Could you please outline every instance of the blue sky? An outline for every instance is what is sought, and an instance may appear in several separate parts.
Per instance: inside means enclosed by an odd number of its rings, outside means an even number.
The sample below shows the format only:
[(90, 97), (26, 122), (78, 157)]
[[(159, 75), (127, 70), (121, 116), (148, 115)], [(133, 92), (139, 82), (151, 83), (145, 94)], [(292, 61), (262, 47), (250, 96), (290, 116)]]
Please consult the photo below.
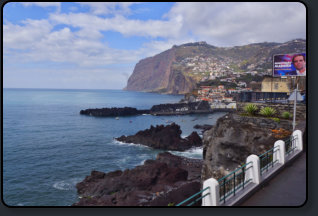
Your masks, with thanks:
[(81, 2), (77, 3), (71, 2), (66, 3), (52, 2), (10, 2), (3, 7), (3, 18), (4, 70), (3, 75), (5, 88), (48, 88), (121, 89), (125, 87), (136, 63), (142, 59), (155, 55), (170, 48), (174, 45), (198, 41), (204, 41), (215, 46), (225, 47), (262, 42), (284, 42), (297, 38), (306, 38), (306, 8), (301, 3), (293, 2), (286, 3), (266, 2), (254, 3), (250, 2), (228, 3), (203, 2), (199, 3), (191, 2), (149, 2), (143, 3), (121, 2)]

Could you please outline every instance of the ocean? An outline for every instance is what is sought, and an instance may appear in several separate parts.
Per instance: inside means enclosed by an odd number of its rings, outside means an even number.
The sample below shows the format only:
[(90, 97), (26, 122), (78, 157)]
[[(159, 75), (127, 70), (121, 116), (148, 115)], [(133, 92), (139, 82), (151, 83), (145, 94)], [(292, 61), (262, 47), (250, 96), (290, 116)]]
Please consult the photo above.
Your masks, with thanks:
[[(182, 137), (186, 137), (193, 131), (202, 132), (192, 127), (197, 124), (215, 124), (216, 120), (226, 114), (221, 113), (174, 116), (159, 116), (145, 115), (121, 117), (117, 120), (113, 117), (96, 117), (81, 115), (79, 113), (81, 109), (111, 107), (134, 107), (138, 109), (150, 109), (153, 105), (165, 103), (177, 103), (184, 97), (180, 95), (164, 95), (153, 93), (132, 92), (119, 90), (76, 90), (54, 89), (3, 89), (3, 201), (10, 206), (69, 206), (78, 201), (78, 195), (75, 187), (76, 183), (80, 182), (94, 170), (105, 172), (117, 170), (131, 169), (141, 164), (148, 159), (155, 159), (156, 155), (164, 150), (155, 150), (145, 146), (118, 142), (113, 138), (123, 135), (132, 135), (141, 130), (148, 129), (152, 125), (169, 124), (173, 122), (181, 126)], [(192, 158), (202, 158), (202, 148), (196, 148), (183, 152), (169, 151), (174, 154)]]

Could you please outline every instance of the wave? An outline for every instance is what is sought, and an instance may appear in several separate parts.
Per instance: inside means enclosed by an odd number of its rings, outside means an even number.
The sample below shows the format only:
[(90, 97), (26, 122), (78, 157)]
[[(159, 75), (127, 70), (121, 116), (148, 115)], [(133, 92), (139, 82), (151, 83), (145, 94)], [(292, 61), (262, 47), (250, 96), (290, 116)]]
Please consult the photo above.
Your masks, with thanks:
[(76, 187), (75, 187), (77, 183), (81, 181), (83, 179), (77, 178), (73, 178), (71, 179), (59, 181), (53, 184), (53, 188), (60, 190), (66, 191), (75, 190), (76, 190)]
[(194, 147), (190, 149), (183, 152), (177, 151), (168, 151), (172, 154), (179, 156), (181, 156), (189, 158), (198, 159), (202, 159), (203, 157), (203, 147)]
[(126, 146), (136, 146), (146, 148), (150, 148), (151, 150), (151, 147), (141, 144), (130, 143), (126, 143), (121, 141), (119, 141), (115, 139), (113, 139), (113, 143), (116, 144)]

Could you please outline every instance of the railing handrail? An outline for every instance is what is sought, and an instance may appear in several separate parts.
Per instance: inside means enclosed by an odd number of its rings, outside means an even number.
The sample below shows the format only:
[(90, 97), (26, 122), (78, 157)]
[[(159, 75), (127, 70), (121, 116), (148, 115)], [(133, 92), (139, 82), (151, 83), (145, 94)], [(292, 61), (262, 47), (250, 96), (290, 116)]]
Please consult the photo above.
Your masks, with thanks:
[(201, 193), (210, 188), (208, 187), (205, 188), (193, 195), (181, 202), (176, 205), (177, 206), (179, 206), (190, 200)]
[(219, 182), (228, 177), (239, 170), (245, 167), (249, 164), (253, 162), (249, 162), (245, 164), (233, 171), (227, 175), (223, 177), (216, 181), (218, 181)]
[[(274, 147), (259, 155), (251, 155), (246, 159), (249, 161), (225, 176), (217, 180), (212, 178), (208, 180), (207, 187), (188, 198), (176, 205), (179, 206), (189, 201), (198, 195), (206, 190), (210, 189), (210, 191), (204, 195), (197, 198), (186, 206), (189, 206), (209, 195), (213, 197), (208, 199), (208, 205), (219, 205), (219, 201), (225, 201), (233, 193), (235, 197), (235, 192), (242, 187), (244, 191), (244, 185), (252, 181), (257, 184), (260, 183), (259, 179), (259, 175), (262, 175), (263, 170), (268, 168), (271, 163), (272, 167), (280, 159), (273, 161), (276, 154), (284, 153), (286, 146), (290, 144), (294, 145), (295, 140), (296, 142), (295, 147), (292, 149), (298, 148), (301, 152), (303, 148), (302, 139), (301, 139), (303, 133), (299, 130), (295, 130), (291, 136), (284, 140), (280, 140), (275, 143)], [(250, 176), (247, 181), (245, 177), (246, 170), (254, 167), (256, 170), (252, 169), (252, 179)], [(233, 180), (234, 178), (234, 187), (232, 188), (226, 189), (227, 183)], [(242, 175), (243, 182), (236, 184), (236, 178), (238, 175)], [(259, 164), (265, 159), (267, 159), (267, 163), (265, 167), (261, 167), (263, 163)], [(222, 186), (224, 190), (224, 194), (221, 196), (220, 190)], [(284, 164), (285, 159), (280, 162)], [(243, 170), (241, 172), (236, 174), (239, 170)], [(228, 179), (232, 174), (234, 177)], [(203, 205), (207, 205), (207, 203), (203, 202)], [(268, 158), (272, 159), (269, 163)], [(251, 166), (247, 167), (249, 164), (253, 164)], [(300, 135), (300, 140), (297, 142), (298, 139)], [(214, 201), (210, 203), (212, 198)], [(279, 153), (275, 152), (279, 151)], [(221, 183), (223, 180), (223, 184)], [(287, 157), (283, 156), (285, 158)]]
[(272, 151), (274, 151), (275, 148), (279, 148), (279, 146), (275, 146), (272, 148), (260, 155), (257, 157), (261, 157), (260, 158), (266, 154)]

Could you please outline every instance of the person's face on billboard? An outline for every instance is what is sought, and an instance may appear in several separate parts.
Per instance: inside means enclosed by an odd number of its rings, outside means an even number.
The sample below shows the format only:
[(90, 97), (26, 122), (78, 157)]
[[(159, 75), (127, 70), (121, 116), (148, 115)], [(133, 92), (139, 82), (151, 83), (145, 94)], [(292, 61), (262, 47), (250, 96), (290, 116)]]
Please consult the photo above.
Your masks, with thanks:
[(296, 56), (294, 59), (293, 63), (296, 69), (300, 71), (304, 69), (305, 69), (306, 63), (303, 56)]

